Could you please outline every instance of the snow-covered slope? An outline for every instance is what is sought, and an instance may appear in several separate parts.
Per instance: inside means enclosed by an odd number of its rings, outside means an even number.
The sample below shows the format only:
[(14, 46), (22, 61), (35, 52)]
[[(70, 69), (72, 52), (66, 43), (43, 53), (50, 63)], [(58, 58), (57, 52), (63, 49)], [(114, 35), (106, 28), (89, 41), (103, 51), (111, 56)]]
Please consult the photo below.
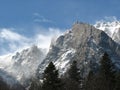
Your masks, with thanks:
[[(40, 76), (45, 68), (51, 61), (55, 63), (61, 74), (65, 73), (69, 67), (69, 66), (73, 60), (76, 60), (78, 62), (78, 66), (81, 70), (84, 76), (92, 69), (95, 71), (96, 71), (98, 66), (99, 66), (99, 61), (104, 52), (107, 52), (111, 58), (118, 68), (120, 68), (120, 44), (118, 44), (120, 39), (120, 31), (119, 27), (120, 23), (117, 21), (116, 21), (112, 23), (97, 23), (95, 26), (95, 27), (91, 25), (83, 23), (78, 23), (78, 22), (74, 24), (71, 30), (69, 30), (62, 35), (57, 38), (58, 39), (52, 40), (51, 45), (49, 51), (46, 56), (46, 50), (41, 49), (36, 46), (35, 45), (29, 48), (25, 49), (20, 52), (16, 52), (15, 54), (11, 54), (3, 56), (0, 56), (0, 77), (3, 77), (4, 80), (12, 84), (11, 82), (15, 83), (13, 79), (10, 79), (13, 77), (15, 80), (20, 82), (20, 83), (25, 85), (26, 83), (26, 81), (35, 76), (37, 69), (37, 76)], [(7, 74), (10, 76), (13, 76), (10, 78), (6, 78)], [(95, 28), (103, 29), (101, 30), (99, 30)], [(6, 75), (4, 75), (4, 72), (6, 72)], [(110, 38), (111, 36), (112, 38), (112, 39)]]
[[(23, 50), (24, 51), (18, 52), (17, 51), (14, 55), (12, 54), (6, 55), (4, 56), (0, 56), (0, 69), (5, 71), (6, 73), (7, 71), (7, 74), (12, 76), (13, 77), (22, 84), (26, 82), (23, 81), (27, 81), (26, 80), (31, 78), (35, 76), (36, 70), (38, 67), (38, 66), (44, 58), (45, 56), (46, 50), (38, 48), (38, 47), (34, 45), (34, 46), (31, 47)], [(12, 84), (11, 79), (5, 78), (4, 79), (4, 80), (11, 84)], [(5, 77), (4, 76), (1, 72), (0, 75), (1, 77)], [(13, 83), (15, 83), (14, 81)]]
[(94, 69), (92, 70), (96, 71), (98, 66), (99, 66), (99, 62), (104, 52), (106, 52), (108, 53), (110, 57), (113, 61), (119, 68), (120, 64), (120, 45), (115, 42), (104, 32), (95, 28), (95, 27), (88, 24), (82, 23), (78, 23), (78, 22), (74, 24), (71, 30), (68, 31), (64, 34), (59, 37), (53, 45), (52, 43), (49, 51), (46, 57), (43, 62), (39, 65), (37, 76), (41, 76), (40, 75), (45, 68), (48, 63), (52, 61), (52, 63), (53, 61), (61, 73), (62, 74), (68, 70), (70, 64), (73, 60), (77, 60), (78, 64), (78, 66), (81, 70), (84, 76), (88, 73), (90, 69)]
[(104, 31), (105, 32), (115, 41), (120, 44), (120, 21), (115, 18), (114, 19), (110, 21), (110, 20), (105, 21), (107, 20), (105, 20), (97, 21), (95, 25), (94, 26), (99, 29)]

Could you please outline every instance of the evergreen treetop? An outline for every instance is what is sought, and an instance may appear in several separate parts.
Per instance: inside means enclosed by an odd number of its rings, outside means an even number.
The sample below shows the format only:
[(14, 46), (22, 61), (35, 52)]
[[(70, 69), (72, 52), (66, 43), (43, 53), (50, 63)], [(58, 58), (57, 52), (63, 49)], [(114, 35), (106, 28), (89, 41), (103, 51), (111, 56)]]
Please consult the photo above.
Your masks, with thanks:
[(78, 82), (81, 80), (80, 73), (80, 71), (77, 67), (77, 61), (73, 61), (73, 62), (70, 66), (70, 68), (68, 72), (69, 76), (69, 78), (74, 80)]
[(47, 66), (44, 72), (43, 77), (44, 78), (43, 81), (43, 85), (42, 86), (43, 90), (56, 90), (60, 89), (61, 85), (61, 81), (58, 77), (58, 69), (57, 71), (55, 66), (51, 61), (48, 66), (48, 68)]

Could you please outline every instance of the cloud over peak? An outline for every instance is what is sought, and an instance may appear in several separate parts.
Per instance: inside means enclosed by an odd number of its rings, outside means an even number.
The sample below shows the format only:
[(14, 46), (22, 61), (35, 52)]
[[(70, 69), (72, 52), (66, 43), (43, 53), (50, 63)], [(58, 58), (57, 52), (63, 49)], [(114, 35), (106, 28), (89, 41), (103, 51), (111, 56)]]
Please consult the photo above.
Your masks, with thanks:
[(26, 38), (25, 37), (20, 35), (20, 34), (13, 32), (12, 29), (3, 28), (2, 30), (1, 28), (0, 37), (1, 38), (7, 40), (13, 41), (26, 40), (28, 39)]
[(13, 52), (21, 50), (21, 49), (29, 47), (33, 45), (36, 45), (40, 48), (44, 48), (49, 49), (50, 43), (51, 43), (51, 39), (54, 37), (56, 37), (60, 35), (62, 33), (60, 29), (54, 28), (47, 28), (47, 32), (43, 32), (45, 33), (43, 34), (40, 32), (41, 28), (39, 30), (36, 34), (30, 37), (27, 37), (20, 34), (14, 31), (12, 30), (14, 29), (8, 28), (4, 28), (0, 29), (0, 44), (1, 50), (0, 55), (4, 55), (6, 54), (13, 53)]

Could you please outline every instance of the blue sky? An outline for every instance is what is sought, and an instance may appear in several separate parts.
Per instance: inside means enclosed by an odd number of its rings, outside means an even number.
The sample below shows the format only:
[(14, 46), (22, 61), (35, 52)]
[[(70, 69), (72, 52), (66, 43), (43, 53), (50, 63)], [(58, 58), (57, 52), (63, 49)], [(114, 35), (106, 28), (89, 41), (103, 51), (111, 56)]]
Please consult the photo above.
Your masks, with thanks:
[[(73, 23), (78, 20), (79, 21), (85, 22), (88, 23), (93, 24), (97, 21), (102, 19), (105, 17), (114, 16), (120, 19), (120, 0), (0, 0), (0, 36), (1, 34), (0, 41), (0, 47), (4, 47), (3, 50), (3, 52), (7, 52), (4, 50), (12, 49), (10, 48), (12, 45), (12, 48), (16, 49), (18, 44), (22, 45), (20, 43), (21, 40), (23, 43), (27, 42), (25, 41), (32, 42), (26, 39), (31, 38), (37, 39), (36, 38), (36, 34), (41, 33), (43, 34), (44, 32), (43, 38), (45, 34), (46, 36), (46, 32), (52, 33), (50, 32), (55, 32), (54, 34), (63, 32), (66, 29), (71, 28)], [(17, 37), (18, 37), (18, 39), (14, 39), (13, 35)], [(14, 43), (16, 46), (13, 47)], [(53, 36), (53, 34), (51, 34), (49, 35)], [(14, 41), (9, 41), (12, 40)], [(19, 40), (20, 38), (20, 42)]]
[[(77, 20), (89, 23), (93, 23), (97, 20), (104, 18), (106, 16), (115, 16), (119, 18), (120, 16), (119, 11), (120, 13), (120, 0), (0, 0), (0, 27), (29, 27), (37, 24), (46, 27), (52, 27), (67, 28), (71, 27), (72, 24)], [(43, 18), (47, 20), (34, 20), (37, 19), (43, 19)]]

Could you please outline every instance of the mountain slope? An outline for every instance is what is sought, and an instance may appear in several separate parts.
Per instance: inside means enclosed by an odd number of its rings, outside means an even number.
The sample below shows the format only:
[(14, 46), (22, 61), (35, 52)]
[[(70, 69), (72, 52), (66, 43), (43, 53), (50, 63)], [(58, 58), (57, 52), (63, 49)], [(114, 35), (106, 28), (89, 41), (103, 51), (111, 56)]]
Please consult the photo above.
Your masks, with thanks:
[[(26, 80), (28, 80), (35, 76), (36, 70), (38, 67), (38, 66), (44, 58), (45, 56), (45, 50), (41, 49), (36, 46), (32, 46), (32, 47), (22, 50), (24, 51), (18, 52), (17, 52), (13, 55), (14, 54), (3, 56), (4, 57), (0, 57), (0, 66), (1, 70), (5, 70), (3, 71), (7, 72), (8, 75), (15, 78), (18, 82), (25, 85), (26, 83), (27, 85)], [(7, 80), (8, 84), (12, 84), (13, 81), (13, 84), (17, 82), (14, 82), (14, 79), (11, 83), (12, 78), (10, 79), (6, 80), (7, 76), (6, 78), (2, 78), (6, 81)], [(0, 72), (0, 76), (2, 77), (5, 75), (1, 73)]]
[(115, 19), (111, 21), (101, 20), (103, 21), (98, 21), (94, 26), (99, 29), (105, 31), (103, 32), (107, 33), (107, 35), (111, 37), (114, 41), (120, 44), (120, 21), (119, 21), (116, 19)]
[[(17, 79), (13, 77), (3, 70), (0, 69), (0, 89), (2, 90), (25, 90), (25, 88), (18, 82), (20, 81), (15, 80)], [(6, 89), (6, 88), (7, 88), (8, 89)]]
[(106, 34), (103, 31), (99, 30), (92, 26), (88, 24), (82, 23), (77, 23), (73, 25), (72, 30), (69, 31), (59, 37), (54, 44), (52, 44), (48, 53), (46, 57), (43, 61), (39, 66), (37, 76), (38, 76), (41, 74), (48, 63), (52, 61), (53, 62), (56, 64), (57, 68), (59, 68), (61, 74), (62, 74), (67, 71), (67, 67), (68, 69), (70, 64), (73, 60), (77, 60), (78, 64), (78, 66), (81, 70), (84, 76), (88, 73), (90, 69), (94, 69), (94, 71), (96, 71), (98, 66), (99, 66), (99, 61), (104, 52), (106, 52), (109, 54), (113, 61), (118, 67), (119, 69), (120, 61), (120, 45), (116, 43)]
[[(11, 84), (17, 83), (19, 83), (25, 86), (28, 86), (30, 79), (35, 76), (36, 73), (38, 77), (41, 77), (42, 73), (47, 65), (51, 62), (51, 61), (55, 63), (55, 64), (59, 70), (60, 74), (63, 74), (68, 70), (69, 66), (73, 60), (76, 60), (78, 62), (78, 66), (83, 76), (86, 76), (91, 69), (95, 71), (96, 72), (98, 68), (99, 64), (99, 62), (104, 52), (107, 52), (115, 65), (116, 65), (116, 68), (120, 69), (120, 44), (116, 43), (120, 39), (118, 36), (120, 35), (116, 32), (116, 33), (114, 37), (119, 38), (114, 40), (118, 40), (116, 41), (115, 41), (110, 37), (104, 31), (97, 29), (93, 26), (88, 24), (82, 23), (78, 23), (78, 22), (73, 25), (72, 29), (66, 32), (55, 40), (56, 41), (52, 42), (48, 53), (46, 56), (45, 50), (42, 49), (37, 47), (38, 46), (33, 46), (29, 48), (25, 49), (20, 52), (15, 53), (14, 55), (12, 54), (1, 57), (0, 58), (0, 69), (1, 69), (0, 73), (0, 77), (3, 77), (4, 80)], [(12, 78), (7, 79), (7, 77), (4, 78), (4, 76), (3, 71), (8, 72), (4, 75)], [(14, 82), (14, 81), (18, 81), (19, 82)], [(115, 31), (114, 33), (111, 35), (114, 35)], [(37, 74), (36, 72), (37, 69)]]

